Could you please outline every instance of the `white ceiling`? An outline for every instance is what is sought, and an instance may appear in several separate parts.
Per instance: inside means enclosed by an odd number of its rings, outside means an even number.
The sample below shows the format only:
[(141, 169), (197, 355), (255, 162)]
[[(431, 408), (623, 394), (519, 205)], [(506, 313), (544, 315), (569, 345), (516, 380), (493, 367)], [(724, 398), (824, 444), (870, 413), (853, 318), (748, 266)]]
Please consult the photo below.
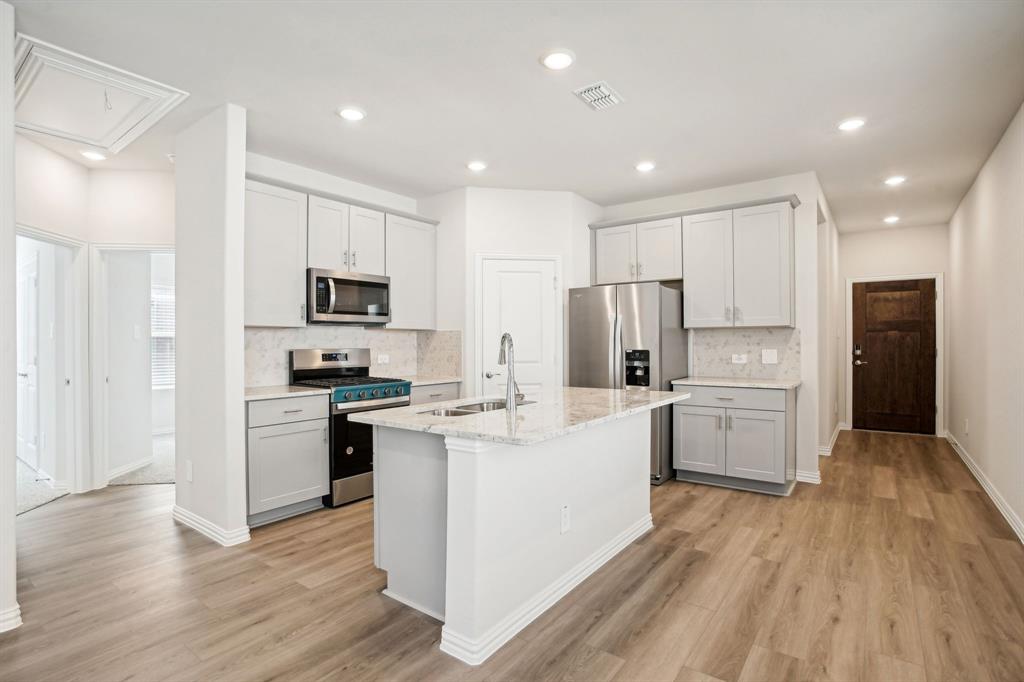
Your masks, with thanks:
[[(417, 197), (467, 185), (570, 190), (605, 205), (816, 169), (842, 231), (880, 228), (883, 215), (899, 213), (902, 226), (946, 222), (1024, 97), (1024, 1), (997, 2), (587, 3), (93, 2), (14, 1), (19, 31), (193, 93), (187, 101), (104, 167), (165, 168), (175, 133), (225, 100), (247, 107), (250, 150)], [(573, 88), (606, 79), (626, 102), (601, 113), (589, 110), (572, 95)], [(538, 65), (540, 54), (556, 45), (573, 49), (578, 62), (565, 72), (550, 72)], [(343, 123), (333, 112), (346, 103), (364, 108), (369, 116), (360, 124)], [(868, 125), (855, 134), (838, 134), (834, 124), (848, 116), (865, 116)], [(881, 180), (896, 172), (910, 178), (902, 188), (886, 189)], [(643, 177), (632, 168), (641, 159), (656, 160), (657, 170)], [(479, 157), (490, 165), (483, 174), (472, 174), (463, 164)], [(78, 151), (54, 141), (55, 147), (72, 156)]]

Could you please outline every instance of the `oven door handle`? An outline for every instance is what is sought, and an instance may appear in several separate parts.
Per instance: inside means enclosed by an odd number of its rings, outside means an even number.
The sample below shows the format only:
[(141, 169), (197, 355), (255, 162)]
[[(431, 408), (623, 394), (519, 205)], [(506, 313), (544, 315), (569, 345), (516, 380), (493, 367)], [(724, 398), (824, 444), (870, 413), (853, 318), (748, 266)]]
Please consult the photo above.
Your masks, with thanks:
[(387, 407), (401, 407), (410, 405), (410, 398), (407, 396), (394, 397), (360, 401), (353, 403), (336, 403), (332, 404), (332, 415), (345, 414), (372, 410)]
[(329, 294), (328, 310), (326, 311), (329, 313), (333, 313), (335, 308), (336, 300), (336, 291), (334, 279), (332, 277), (328, 277), (327, 279)]

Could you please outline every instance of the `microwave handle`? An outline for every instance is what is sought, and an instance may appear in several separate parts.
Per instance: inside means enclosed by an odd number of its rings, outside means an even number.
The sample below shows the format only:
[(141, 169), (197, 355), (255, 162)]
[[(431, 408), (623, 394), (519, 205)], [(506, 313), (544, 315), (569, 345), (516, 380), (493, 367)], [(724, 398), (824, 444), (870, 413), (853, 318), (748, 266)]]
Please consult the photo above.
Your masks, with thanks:
[(335, 308), (336, 300), (336, 291), (335, 286), (334, 279), (328, 276), (327, 280), (329, 292), (329, 297), (327, 313), (333, 313)]

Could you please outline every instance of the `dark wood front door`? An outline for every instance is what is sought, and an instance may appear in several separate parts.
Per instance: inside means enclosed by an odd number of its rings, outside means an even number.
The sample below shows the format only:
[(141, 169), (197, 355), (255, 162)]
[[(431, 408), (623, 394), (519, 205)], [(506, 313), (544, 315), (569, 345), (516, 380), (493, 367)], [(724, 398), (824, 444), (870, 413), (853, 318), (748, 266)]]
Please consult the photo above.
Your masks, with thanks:
[(850, 360), (853, 364), (853, 428), (932, 434), (935, 432), (936, 402), (935, 398), (936, 350), (935, 312), (936, 298), (934, 279), (854, 283), (852, 292), (853, 336)]

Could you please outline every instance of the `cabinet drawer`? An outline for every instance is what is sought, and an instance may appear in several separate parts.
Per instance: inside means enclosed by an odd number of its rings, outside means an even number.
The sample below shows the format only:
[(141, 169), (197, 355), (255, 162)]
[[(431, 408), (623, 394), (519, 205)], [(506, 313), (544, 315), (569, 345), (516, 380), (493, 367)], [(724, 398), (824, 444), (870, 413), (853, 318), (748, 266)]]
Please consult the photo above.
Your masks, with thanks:
[(698, 406), (779, 411), (786, 411), (786, 399), (785, 390), (779, 389), (743, 388), (707, 386), (677, 386), (673, 389), (691, 393), (691, 398), (684, 404)]
[(329, 395), (318, 395), (249, 401), (248, 406), (248, 428), (318, 419), (327, 418), (329, 411)]
[(414, 386), (411, 390), (411, 404), (417, 404), (438, 402), (458, 399), (460, 392), (460, 383), (448, 383), (432, 385)]

